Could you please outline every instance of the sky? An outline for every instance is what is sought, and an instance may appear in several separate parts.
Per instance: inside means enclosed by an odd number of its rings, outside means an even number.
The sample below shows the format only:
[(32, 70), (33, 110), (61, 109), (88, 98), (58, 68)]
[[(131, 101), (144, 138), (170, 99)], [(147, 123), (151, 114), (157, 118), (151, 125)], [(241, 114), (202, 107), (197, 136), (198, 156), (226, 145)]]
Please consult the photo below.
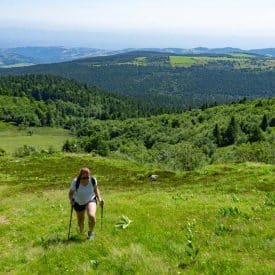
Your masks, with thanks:
[(252, 48), (275, 47), (275, 0), (165, 0), (36, 0), (0, 0), (0, 47), (21, 46), (41, 46), (45, 45), (82, 46), (101, 48), (154, 47), (175, 47), (186, 48), (202, 46), (211, 47), (230, 47)]

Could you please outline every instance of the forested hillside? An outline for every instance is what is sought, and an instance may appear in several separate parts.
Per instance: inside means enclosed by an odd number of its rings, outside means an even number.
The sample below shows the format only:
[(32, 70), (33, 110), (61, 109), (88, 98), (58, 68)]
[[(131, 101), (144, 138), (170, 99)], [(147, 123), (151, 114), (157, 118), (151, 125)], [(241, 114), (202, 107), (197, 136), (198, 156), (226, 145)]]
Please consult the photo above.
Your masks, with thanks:
[(8, 122), (13, 122), (17, 125), (23, 124), (27, 126), (61, 126), (67, 128), (77, 127), (81, 121), (85, 121), (87, 118), (92, 119), (123, 119), (131, 117), (145, 116), (155, 112), (149, 105), (136, 103), (129, 99), (111, 95), (95, 87), (89, 88), (74, 81), (55, 76), (43, 75), (28, 75), (26, 76), (12, 76), (0, 78), (0, 120)]
[(144, 100), (152, 106), (182, 110), (191, 107), (198, 107), (204, 104), (226, 103), (239, 100), (244, 97), (252, 98), (272, 97), (275, 93), (275, 59), (261, 56), (244, 54), (213, 55), (195, 55), (181, 56), (173, 54), (150, 52), (133, 52), (124, 54), (76, 60), (71, 62), (43, 65), (1, 70), (0, 74), (5, 75), (31, 73), (44, 73), (58, 75), (68, 78), (73, 78), (91, 86), (97, 86), (115, 94), (125, 95)]
[(63, 150), (74, 152), (78, 151), (93, 152), (103, 155), (111, 155), (134, 160), (144, 163), (156, 163), (170, 169), (177, 170), (191, 170), (212, 163), (241, 162), (250, 161), (275, 163), (275, 98), (248, 102), (244, 100), (237, 104), (223, 105), (202, 110), (196, 109), (179, 114), (154, 116), (150, 118), (131, 119), (123, 121), (87, 121), (78, 127), (76, 134), (79, 138), (74, 141), (68, 141), (63, 145)]

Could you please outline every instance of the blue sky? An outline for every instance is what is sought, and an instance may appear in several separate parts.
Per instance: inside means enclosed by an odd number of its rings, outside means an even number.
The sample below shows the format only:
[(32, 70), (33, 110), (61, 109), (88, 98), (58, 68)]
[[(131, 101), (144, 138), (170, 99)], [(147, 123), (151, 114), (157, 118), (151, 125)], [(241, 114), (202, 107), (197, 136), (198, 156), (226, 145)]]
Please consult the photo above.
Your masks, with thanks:
[[(5, 43), (23, 44), (40, 43), (79, 46), (111, 47), (113, 38), (113, 47), (165, 47), (186, 47), (207, 46), (212, 47), (231, 46), (247, 48), (264, 47), (275, 47), (275, 0), (269, 0), (178, 0), (97, 0), (42, 0), (0, 0), (0, 43)], [(93, 39), (86, 39), (90, 35)]]

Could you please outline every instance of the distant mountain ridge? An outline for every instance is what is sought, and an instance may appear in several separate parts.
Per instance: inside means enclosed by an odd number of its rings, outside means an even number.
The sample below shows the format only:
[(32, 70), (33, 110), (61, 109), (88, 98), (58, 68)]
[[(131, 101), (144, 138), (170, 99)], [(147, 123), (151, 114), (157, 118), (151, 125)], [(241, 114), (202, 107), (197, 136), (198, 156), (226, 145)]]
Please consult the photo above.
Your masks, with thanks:
[(275, 58), (256, 55), (239, 53), (229, 54), (189, 54), (182, 55), (173, 53), (150, 51), (128, 51), (130, 52), (106, 56), (84, 58), (60, 63), (35, 65), (21, 68), (0, 69), (0, 75), (45, 74), (55, 75), (76, 80), (91, 87), (95, 86), (114, 94), (130, 97), (148, 104), (153, 107), (164, 108), (170, 111), (187, 109), (204, 105), (237, 101), (245, 97), (250, 99), (268, 97), (273, 97), (275, 92)]
[(12, 48), (0, 49), (0, 67), (16, 67), (37, 64), (42, 64), (63, 62), (83, 58), (101, 56), (107, 56), (122, 53), (126, 53), (134, 51), (148, 51), (179, 54), (220, 54), (241, 53), (254, 54), (268, 56), (275, 56), (275, 48), (256, 49), (246, 50), (231, 47), (219, 48), (212, 48), (200, 47), (188, 49), (180, 48), (143, 48), (139, 49), (135, 48), (130, 48), (118, 50), (109, 50), (93, 48), (77, 47), (73, 48), (57, 47), (18, 47)]

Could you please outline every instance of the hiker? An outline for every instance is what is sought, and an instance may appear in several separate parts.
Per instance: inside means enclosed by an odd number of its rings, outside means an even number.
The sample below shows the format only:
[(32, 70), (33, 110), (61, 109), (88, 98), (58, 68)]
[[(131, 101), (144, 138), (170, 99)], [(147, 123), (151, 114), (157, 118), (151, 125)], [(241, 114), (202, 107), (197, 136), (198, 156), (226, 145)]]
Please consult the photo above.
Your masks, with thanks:
[(91, 241), (94, 237), (94, 233), (93, 230), (95, 225), (96, 217), (96, 205), (98, 200), (102, 208), (104, 204), (104, 201), (100, 195), (100, 192), (98, 187), (96, 178), (91, 175), (90, 169), (85, 167), (81, 169), (79, 175), (73, 181), (70, 188), (69, 193), (69, 199), (73, 207), (76, 212), (80, 233), (83, 233), (84, 229), (84, 225), (85, 209), (87, 212), (89, 226), (88, 237)]

